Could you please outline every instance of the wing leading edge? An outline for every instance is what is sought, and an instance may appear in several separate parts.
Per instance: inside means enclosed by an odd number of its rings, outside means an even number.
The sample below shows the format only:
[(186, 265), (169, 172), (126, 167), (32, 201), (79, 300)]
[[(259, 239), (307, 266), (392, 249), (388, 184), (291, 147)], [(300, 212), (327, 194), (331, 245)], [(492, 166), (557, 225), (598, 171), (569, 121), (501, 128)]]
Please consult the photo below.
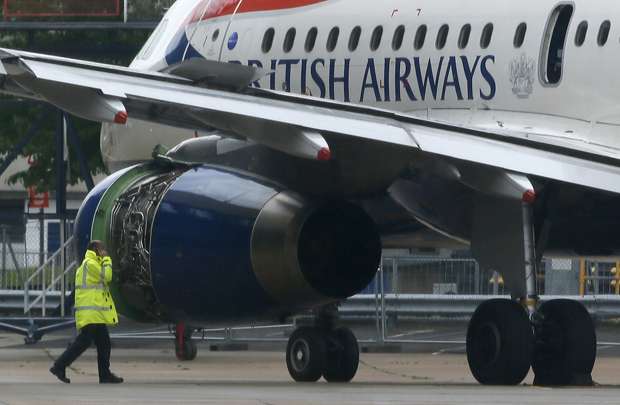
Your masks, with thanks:
[[(127, 68), (10, 50), (0, 50), (1, 91), (19, 96), (44, 100), (80, 117), (96, 121), (123, 124), (127, 116), (151, 122), (193, 129), (216, 128), (233, 136), (249, 139), (289, 154), (308, 159), (330, 159), (328, 136), (341, 136), (352, 142), (389, 144), (433, 157), (441, 157), (579, 185), (620, 194), (620, 157), (609, 152), (593, 153), (551, 144), (532, 141), (509, 133), (489, 132), (414, 118), (407, 115), (373, 108), (290, 94), (253, 89), (238, 92), (226, 88), (235, 87), (235, 74), (224, 75), (223, 86), (218, 86), (218, 76), (223, 70), (223, 64), (211, 61), (204, 69), (213, 69), (214, 74), (201, 76), (210, 78), (209, 83), (169, 74), (134, 70)], [(240, 68), (238, 77), (240, 81), (255, 79), (257, 72)]]

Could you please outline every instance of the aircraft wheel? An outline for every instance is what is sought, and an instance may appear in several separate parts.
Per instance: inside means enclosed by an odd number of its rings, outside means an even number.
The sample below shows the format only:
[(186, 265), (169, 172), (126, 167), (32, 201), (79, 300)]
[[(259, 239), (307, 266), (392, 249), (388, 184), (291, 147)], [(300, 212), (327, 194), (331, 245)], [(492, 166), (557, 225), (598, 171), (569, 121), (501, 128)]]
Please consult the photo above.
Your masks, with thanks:
[(357, 340), (355, 336), (351, 330), (347, 328), (339, 328), (329, 333), (328, 344), (328, 356), (325, 370), (323, 376), (327, 382), (350, 382), (356, 374), (359, 364), (359, 348)]
[(316, 382), (321, 376), (325, 368), (327, 355), (326, 345), (326, 341), (324, 337), (317, 328), (309, 327), (300, 327), (293, 332), (288, 341), (286, 352), (286, 362), (289, 373), (294, 380), (300, 382)]
[(591, 374), (595, 362), (596, 354), (596, 336), (594, 324), (588, 312), (582, 304), (576, 301), (564, 299), (559, 299), (546, 302), (539, 308), (540, 322), (536, 323), (535, 333), (536, 341), (532, 364), (535, 375), (534, 384), (539, 385), (593, 385)]
[(525, 378), (529, 370), (533, 344), (533, 335), (527, 313), (521, 305), (514, 301), (506, 299), (493, 299), (484, 302), (477, 308), (468, 326), (466, 345), (467, 349), (467, 358), (471, 372), (479, 383), (489, 385), (517, 385)]

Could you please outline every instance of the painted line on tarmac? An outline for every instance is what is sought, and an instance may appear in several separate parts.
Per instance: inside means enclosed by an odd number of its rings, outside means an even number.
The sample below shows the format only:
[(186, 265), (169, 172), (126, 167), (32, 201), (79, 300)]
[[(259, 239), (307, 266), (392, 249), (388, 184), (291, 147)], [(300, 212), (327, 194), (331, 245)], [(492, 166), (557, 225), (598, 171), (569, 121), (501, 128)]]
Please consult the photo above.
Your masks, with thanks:
[(433, 329), (427, 329), (425, 330), (415, 330), (402, 333), (390, 336), (388, 337), (391, 338), (397, 338), (419, 334), (432, 333), (436, 331)]
[(456, 352), (460, 352), (464, 350), (466, 350), (466, 346), (463, 345), (463, 346), (448, 348), (441, 349), (438, 351), (432, 353), (431, 355), (435, 356), (447, 353)]

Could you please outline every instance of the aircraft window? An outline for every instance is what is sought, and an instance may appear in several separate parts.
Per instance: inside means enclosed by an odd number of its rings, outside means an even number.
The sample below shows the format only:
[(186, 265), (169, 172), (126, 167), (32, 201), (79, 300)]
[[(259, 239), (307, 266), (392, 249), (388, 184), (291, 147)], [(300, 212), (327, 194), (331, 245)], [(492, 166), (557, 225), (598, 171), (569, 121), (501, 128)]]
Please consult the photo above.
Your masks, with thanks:
[(600, 46), (604, 46), (607, 42), (609, 36), (610, 30), (611, 25), (609, 20), (606, 20), (601, 24), (598, 35), (597, 40), (598, 45)]
[(565, 49), (564, 50), (569, 24), (573, 14), (573, 5), (569, 4), (562, 4), (554, 9), (547, 24), (543, 45), (543, 54), (545, 57), (541, 58), (542, 65), (540, 70), (542, 81), (547, 84), (554, 85), (559, 83), (562, 76), (563, 60)]
[(262, 43), (262, 49), (263, 53), (267, 53), (271, 50), (273, 43), (275, 32), (274, 28), (270, 28), (268, 29), (267, 29), (264, 35)]
[(439, 29), (436, 41), (436, 48), (440, 50), (444, 48), (446, 43), (449, 31), (449, 27), (447, 24), (443, 24)]
[(374, 51), (378, 49), (381, 43), (383, 31), (383, 27), (381, 26), (377, 26), (373, 31), (371, 38), (370, 48), (373, 52)]
[(220, 30), (218, 29), (216, 29), (213, 34), (212, 39), (213, 43), (214, 42), (218, 39), (220, 32)]
[(405, 31), (405, 26), (403, 25), (399, 25), (394, 32), (394, 34), (392, 44), (392, 49), (396, 51), (400, 49), (402, 45), (404, 37)]
[(348, 50), (352, 52), (356, 50), (359, 44), (359, 42), (361, 35), (361, 27), (359, 26), (355, 26), (351, 32), (351, 34), (349, 39)]
[(339, 35), (339, 28), (337, 27), (333, 27), (329, 33), (326, 47), (329, 52), (332, 52), (336, 47), (338, 41)]
[(290, 52), (293, 47), (296, 35), (296, 29), (294, 28), (290, 28), (286, 33), (283, 45), (283, 51), (286, 53)]
[(312, 52), (315, 46), (318, 31), (316, 27), (313, 27), (308, 31), (305, 43), (305, 51), (308, 52)]
[(588, 28), (588, 24), (587, 21), (582, 21), (578, 26), (576, 33), (575, 40), (575, 44), (578, 48), (584, 44), (586, 37)]
[(524, 22), (519, 24), (515, 32), (515, 34), (513, 42), (515, 48), (520, 48), (523, 44), (525, 39), (527, 28), (527, 24)]
[(494, 27), (492, 23), (487, 23), (484, 27), (482, 33), (480, 43), (481, 48), (484, 49), (488, 48), (490, 44), (492, 37)]
[(471, 32), (471, 25), (469, 24), (465, 24), (462, 28), (459, 35), (458, 41), (458, 45), (460, 49), (463, 49), (467, 47), (469, 40)]
[(414, 41), (414, 47), (416, 50), (420, 50), (423, 46), (425, 41), (425, 39), (427, 32), (427, 27), (426, 25), (422, 25), (417, 29)]

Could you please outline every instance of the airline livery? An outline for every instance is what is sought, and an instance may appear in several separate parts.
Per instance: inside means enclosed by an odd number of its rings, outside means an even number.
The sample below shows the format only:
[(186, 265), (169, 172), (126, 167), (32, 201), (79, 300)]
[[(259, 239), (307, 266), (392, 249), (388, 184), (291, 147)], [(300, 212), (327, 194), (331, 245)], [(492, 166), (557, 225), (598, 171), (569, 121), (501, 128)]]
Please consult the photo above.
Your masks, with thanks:
[(566, 299), (538, 303), (535, 271), (543, 255), (619, 255), (620, 153), (617, 65), (620, 48), (616, 3), (575, 1), (391, 0), (178, 0), (169, 10), (129, 68), (6, 49), (0, 51), (2, 92), (47, 101), (73, 114), (102, 123), (101, 152), (112, 174), (90, 192), (79, 212), (75, 232), (80, 253), (93, 238), (107, 241), (115, 264), (114, 295), (124, 313), (132, 318), (176, 323), (177, 356), (192, 359), (196, 354), (187, 323), (249, 319), (274, 319), (314, 308), (316, 323), (295, 329), (285, 351), (288, 370), (295, 381), (350, 381), (356, 374), (360, 354), (354, 333), (334, 322), (333, 304), (362, 291), (374, 277), (383, 247), (468, 246), (482, 268), (500, 271), (513, 298), (486, 300), (474, 313), (467, 332), (467, 358), (474, 377), (482, 384), (519, 384), (532, 367), (539, 385), (592, 384), (591, 374), (596, 355), (596, 335), (590, 315), (580, 303)]

